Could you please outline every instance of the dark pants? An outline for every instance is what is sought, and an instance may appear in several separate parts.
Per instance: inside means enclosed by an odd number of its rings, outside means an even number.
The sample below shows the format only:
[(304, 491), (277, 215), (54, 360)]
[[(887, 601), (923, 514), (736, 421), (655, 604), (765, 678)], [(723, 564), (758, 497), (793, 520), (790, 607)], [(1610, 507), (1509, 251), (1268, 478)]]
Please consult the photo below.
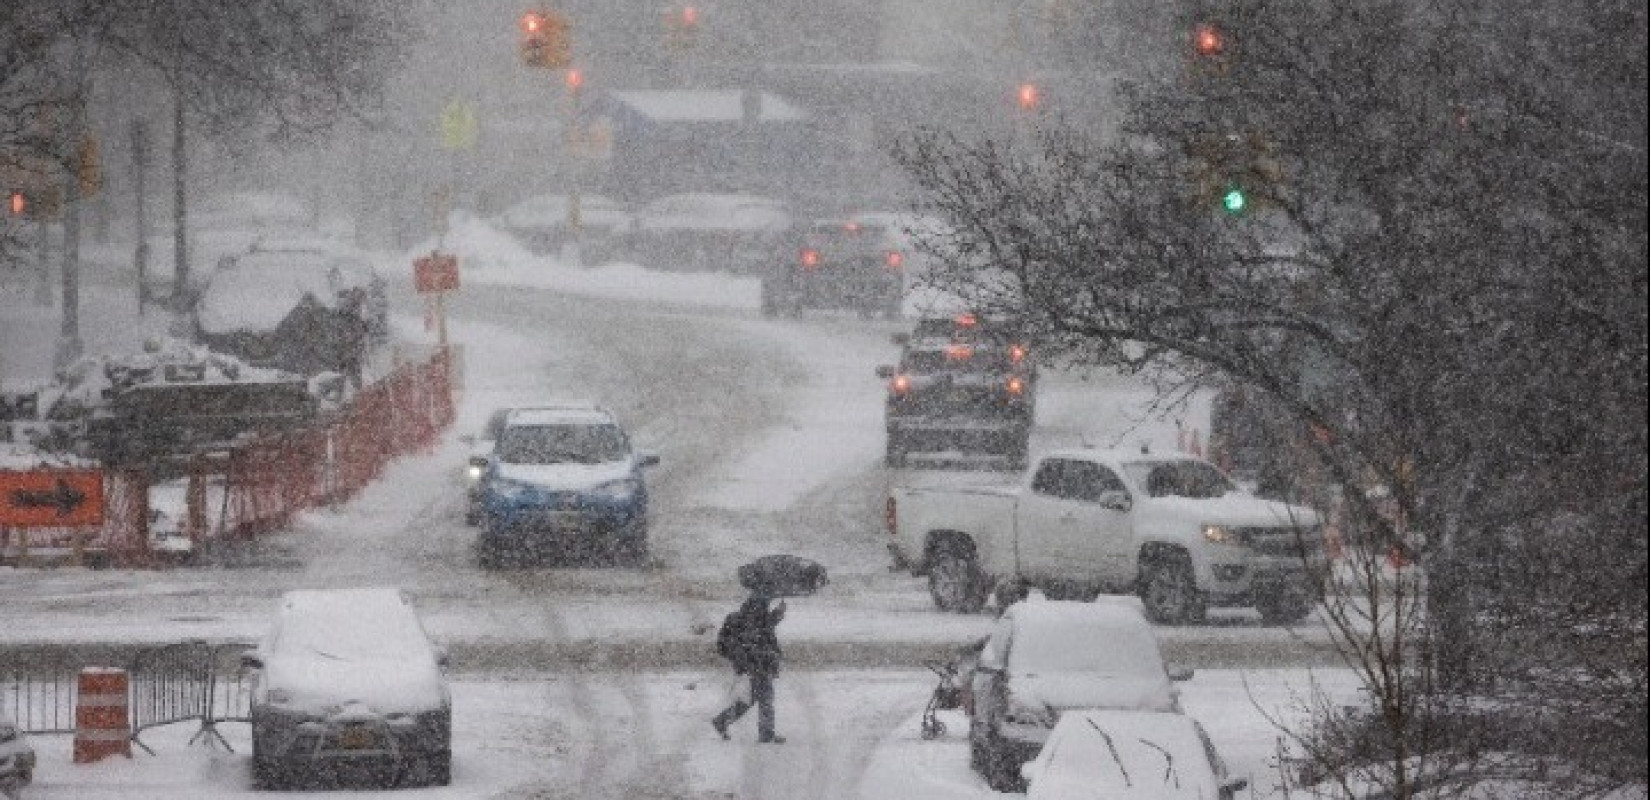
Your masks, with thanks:
[[(752, 703), (758, 708), (758, 739), (764, 741), (774, 738), (774, 676), (763, 673), (750, 673)], [(724, 728), (743, 716), (752, 705), (741, 701), (735, 701), (733, 705), (724, 710), (715, 717), (718, 728)]]

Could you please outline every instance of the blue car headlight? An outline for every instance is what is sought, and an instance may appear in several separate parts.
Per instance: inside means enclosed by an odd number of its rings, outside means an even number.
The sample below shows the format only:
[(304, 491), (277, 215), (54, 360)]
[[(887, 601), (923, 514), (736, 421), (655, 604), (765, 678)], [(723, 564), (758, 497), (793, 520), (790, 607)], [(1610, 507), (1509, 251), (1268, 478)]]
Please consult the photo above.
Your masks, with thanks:
[(606, 482), (590, 490), (590, 495), (594, 498), (602, 501), (616, 503), (623, 503), (631, 501), (640, 490), (641, 486), (640, 481), (633, 478), (629, 478)]

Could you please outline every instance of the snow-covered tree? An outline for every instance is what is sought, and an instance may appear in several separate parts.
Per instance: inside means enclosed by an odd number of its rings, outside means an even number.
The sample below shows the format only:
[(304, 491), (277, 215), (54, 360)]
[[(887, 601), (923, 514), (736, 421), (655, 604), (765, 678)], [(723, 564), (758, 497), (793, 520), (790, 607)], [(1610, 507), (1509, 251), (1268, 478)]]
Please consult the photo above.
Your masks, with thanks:
[[(1396, 548), (1422, 560), (1427, 578), (1419, 603), (1337, 621), (1348, 655), (1363, 672), (1389, 743), (1383, 780), (1399, 797), (1417, 792), (1415, 756), (1430, 755), (1451, 766), (1492, 763), (1502, 774), (1584, 791), (1644, 781), (1646, 657), (1646, 10), (1631, 0), (1484, 2), (1232, 0), (1180, 6), (1184, 53), (1176, 69), (1132, 90), (1119, 139), (1102, 142), (1074, 129), (1045, 125), (1032, 148), (929, 132), (906, 141), (898, 154), (955, 234), (929, 243), (943, 263), (931, 280), (985, 309), (1022, 314), (1049, 350), (1078, 363), (1116, 366), (1161, 378), (1166, 392), (1198, 385), (1238, 386), (1266, 397), (1311, 436), (1301, 438), (1351, 511), (1357, 541), (1379, 553)], [(1466, 696), (1506, 701), (1498, 724), (1463, 726), (1456, 702)], [(1372, 572), (1365, 600), (1391, 587)], [(1487, 749), (1514, 755), (1484, 762)]]

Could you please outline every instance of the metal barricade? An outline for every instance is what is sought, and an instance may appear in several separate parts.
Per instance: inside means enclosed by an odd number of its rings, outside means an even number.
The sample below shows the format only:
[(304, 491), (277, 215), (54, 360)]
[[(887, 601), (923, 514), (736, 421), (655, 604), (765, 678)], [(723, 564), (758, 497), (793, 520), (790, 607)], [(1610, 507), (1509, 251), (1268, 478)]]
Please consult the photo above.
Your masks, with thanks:
[(143, 731), (164, 725), (198, 719), (201, 727), (190, 740), (191, 744), (202, 741), (219, 744), (232, 752), (232, 748), (215, 727), (221, 721), (250, 721), (250, 689), (239, 676), (238, 657), (252, 646), (242, 643), (213, 643), (197, 640), (145, 650), (134, 659), (130, 672), (130, 698), (132, 741), (148, 752), (153, 752), (140, 738)]

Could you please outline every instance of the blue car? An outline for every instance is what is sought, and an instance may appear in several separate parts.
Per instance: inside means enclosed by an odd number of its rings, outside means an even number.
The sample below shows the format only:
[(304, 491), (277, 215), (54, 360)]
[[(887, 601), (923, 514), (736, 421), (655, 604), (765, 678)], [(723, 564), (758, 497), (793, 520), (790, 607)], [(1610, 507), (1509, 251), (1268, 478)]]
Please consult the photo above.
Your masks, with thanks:
[(482, 530), (477, 545), (479, 562), (486, 569), (517, 560), (543, 561), (551, 557), (605, 555), (634, 565), (646, 561), (648, 546), (648, 494), (643, 470), (659, 462), (658, 455), (634, 450), (626, 433), (610, 413), (595, 405), (575, 404), (516, 409), (508, 413), (478, 485)]

